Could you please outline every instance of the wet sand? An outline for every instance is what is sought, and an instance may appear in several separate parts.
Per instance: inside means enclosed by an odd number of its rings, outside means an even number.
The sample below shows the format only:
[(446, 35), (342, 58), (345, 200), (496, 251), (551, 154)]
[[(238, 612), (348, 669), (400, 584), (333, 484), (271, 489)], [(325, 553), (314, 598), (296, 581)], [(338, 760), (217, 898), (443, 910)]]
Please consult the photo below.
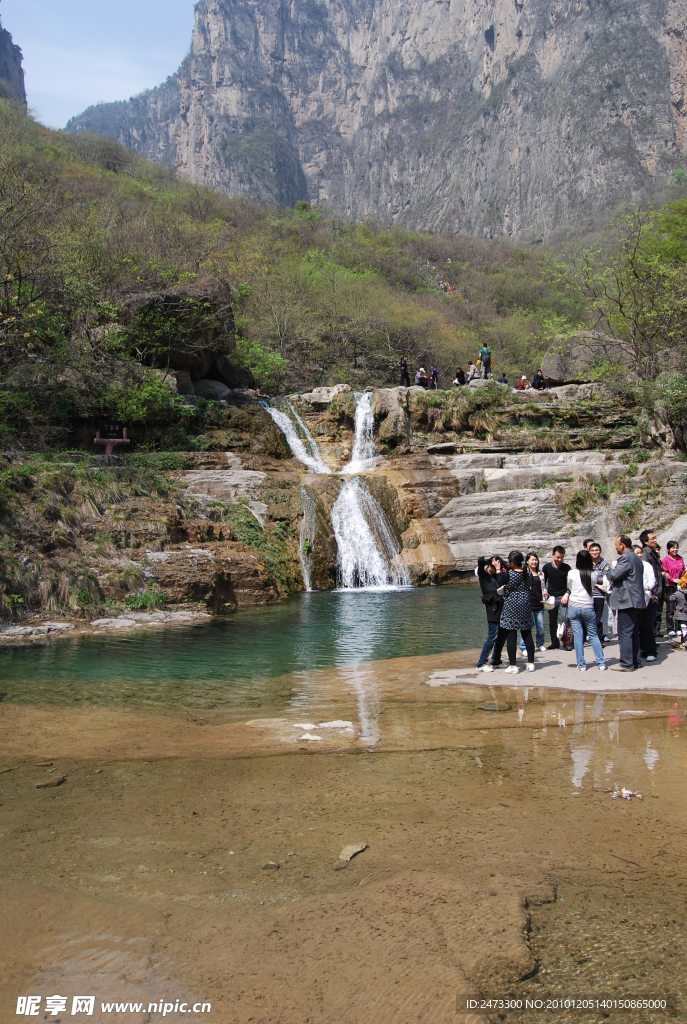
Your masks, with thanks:
[[(687, 943), (684, 936), (685, 682), (680, 653), (634, 675), (573, 671), (568, 654), (546, 656), (531, 676), (477, 675), (464, 653), (375, 663), (313, 673), (307, 719), (296, 703), (287, 716), (226, 722), (218, 709), (178, 716), (140, 712), (0, 705), (0, 778), (2, 882), (0, 1022), (15, 1020), (17, 995), (93, 994), (102, 999), (211, 1001), (213, 1013), (163, 1018), (217, 1024), (335, 1024), (506, 1019), (574, 1021), (686, 1019), (633, 1012), (477, 1016), (457, 1011), (467, 993), (497, 996), (553, 992), (563, 996), (680, 996)], [(343, 845), (364, 842), (370, 845), (343, 870), (334, 870)], [(104, 1021), (154, 1021), (162, 1017), (146, 1012), (94, 1016)], [(614, 786), (641, 791), (642, 799), (611, 799)], [(631, 681), (648, 692), (594, 692)], [(37, 784), (63, 777), (64, 784), (43, 790)]]

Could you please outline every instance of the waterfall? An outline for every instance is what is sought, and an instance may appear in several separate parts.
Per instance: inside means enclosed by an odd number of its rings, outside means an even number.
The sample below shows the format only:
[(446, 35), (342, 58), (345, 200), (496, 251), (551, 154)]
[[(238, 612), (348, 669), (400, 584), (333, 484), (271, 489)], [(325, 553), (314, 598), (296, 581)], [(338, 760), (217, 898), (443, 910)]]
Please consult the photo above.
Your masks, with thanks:
[(286, 404), (289, 415), (299, 429), (307, 444), (309, 450), (312, 456), (323, 465), (317, 443), (310, 430), (298, 411), (291, 402), (287, 401)]
[(395, 537), (383, 510), (359, 477), (354, 477), (344, 483), (332, 509), (332, 524), (338, 548), (337, 573), (339, 585), (344, 589), (379, 587), (396, 587), (410, 584), (407, 571), (398, 558), (399, 548)]
[(299, 543), (299, 555), (304, 585), (307, 592), (312, 591), (312, 555), (317, 525), (317, 504), (316, 499), (306, 487), (301, 486), (300, 493), (303, 515), (301, 521)]
[[(321, 474), (331, 474), (331, 469), (323, 462), (316, 442), (306, 425), (290, 403), (287, 404), (292, 417), (266, 403), (262, 403), (264, 408), (282, 432), (292, 453), (297, 460), (314, 472)], [(299, 425), (304, 435), (304, 440), (299, 434), (296, 428)]]
[(365, 392), (358, 396), (355, 418), (355, 433), (351, 459), (341, 472), (353, 478), (344, 482), (332, 510), (332, 524), (338, 548), (337, 571), (339, 586), (344, 589), (408, 586), (410, 582), (407, 571), (399, 559), (399, 548), (396, 538), (383, 510), (359, 475), (362, 469), (369, 466), (376, 453), (373, 431), (372, 392)]
[[(357, 396), (354, 440), (351, 458), (341, 471), (346, 477), (332, 509), (332, 526), (338, 548), (337, 575), (339, 586), (344, 589), (377, 588), (390, 588), (410, 585), (409, 576), (399, 557), (400, 549), (393, 531), (383, 510), (359, 475), (362, 470), (369, 467), (376, 454), (373, 432), (372, 393), (366, 392)], [(331, 469), (323, 462), (316, 442), (306, 424), (291, 403), (287, 403), (288, 414), (264, 403), (264, 408), (283, 433), (293, 455), (310, 470), (320, 474), (331, 474)], [(316, 526), (316, 509), (313, 497), (305, 488), (301, 488), (303, 508), (300, 537), (300, 558), (304, 584), (307, 590), (311, 589), (311, 555)]]
[(377, 454), (374, 438), (374, 420), (372, 412), (372, 392), (365, 392), (357, 396), (355, 423), (354, 442), (350, 461), (341, 471), (346, 474), (358, 474), (368, 467)]

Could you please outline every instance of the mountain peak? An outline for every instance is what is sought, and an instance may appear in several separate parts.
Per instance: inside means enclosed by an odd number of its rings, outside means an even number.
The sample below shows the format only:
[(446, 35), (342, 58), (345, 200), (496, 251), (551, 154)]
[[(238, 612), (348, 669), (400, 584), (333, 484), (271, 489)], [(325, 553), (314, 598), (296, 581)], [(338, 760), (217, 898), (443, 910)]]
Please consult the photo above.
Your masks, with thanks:
[(23, 70), (22, 65), (22, 53), (20, 47), (14, 44), (11, 34), (4, 29), (0, 17), (0, 98), (15, 100), (26, 106), (26, 96)]
[(687, 0), (492, 0), (438, 0), (420, 5), (414, 0), (340, 0), (336, 5), (310, 0), (202, 0), (197, 6), (191, 51), (177, 73), (163, 85), (128, 102), (94, 107), (68, 125), (71, 130), (96, 130), (112, 136), (146, 156), (178, 168), (188, 179), (265, 201), (292, 206), (298, 199), (328, 206), (340, 216), (449, 232), (545, 239), (580, 221), (588, 227), (617, 204), (640, 200), (665, 183), (687, 156), (687, 40), (682, 36)]

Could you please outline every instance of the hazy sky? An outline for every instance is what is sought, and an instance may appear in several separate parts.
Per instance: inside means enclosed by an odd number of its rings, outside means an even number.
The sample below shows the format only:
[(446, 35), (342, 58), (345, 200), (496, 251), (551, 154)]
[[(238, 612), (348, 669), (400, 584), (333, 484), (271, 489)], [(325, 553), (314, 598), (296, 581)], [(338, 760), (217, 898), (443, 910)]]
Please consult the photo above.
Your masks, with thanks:
[(68, 119), (94, 103), (127, 98), (160, 83), (175, 71), (190, 47), (193, 24), (194, 0), (0, 0), (0, 20), (22, 50), (29, 107), (38, 120), (51, 127), (63, 127)]

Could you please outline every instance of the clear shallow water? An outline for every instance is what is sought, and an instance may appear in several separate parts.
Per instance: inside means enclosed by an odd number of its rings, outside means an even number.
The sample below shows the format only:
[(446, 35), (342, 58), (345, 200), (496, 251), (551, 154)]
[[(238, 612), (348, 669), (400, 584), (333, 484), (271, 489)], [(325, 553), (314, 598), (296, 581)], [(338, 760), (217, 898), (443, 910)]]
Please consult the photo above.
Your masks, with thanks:
[(21, 703), (149, 708), (161, 711), (194, 708), (277, 709), (291, 702), (294, 690), (313, 670), (392, 658), (435, 654), (481, 646), (486, 626), (477, 586), (455, 586), (389, 591), (361, 591), (300, 594), (275, 607), (242, 611), (227, 619), (198, 627), (144, 630), (124, 636), (108, 636), (59, 641), (40, 647), (14, 648), (0, 652), (0, 692), (4, 700)]

